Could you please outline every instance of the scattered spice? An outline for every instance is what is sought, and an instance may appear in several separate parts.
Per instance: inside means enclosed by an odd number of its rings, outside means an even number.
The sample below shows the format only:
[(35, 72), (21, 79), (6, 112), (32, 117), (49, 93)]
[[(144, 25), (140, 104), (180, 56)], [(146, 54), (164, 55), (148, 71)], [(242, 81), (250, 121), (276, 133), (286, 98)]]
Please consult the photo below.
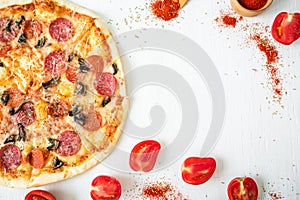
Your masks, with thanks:
[(156, 1), (152, 3), (151, 8), (152, 6), (152, 11), (157, 17), (166, 21), (168, 21), (172, 19), (177, 17), (180, 8), (180, 4), (178, 0), (156, 0)]
[(284, 199), (283, 195), (279, 194), (281, 193), (277, 193), (274, 191), (270, 191), (268, 192), (269, 196), (273, 199), (271, 200), (275, 200)]
[(250, 37), (250, 38), (255, 41), (259, 50), (265, 54), (267, 60), (266, 63), (266, 68), (269, 75), (270, 73), (271, 84), (275, 95), (280, 99), (282, 95), (282, 87), (281, 82), (279, 77), (278, 68), (275, 66), (279, 58), (278, 57), (278, 51), (276, 48), (267, 37), (262, 37), (258, 34), (255, 34)]
[(158, 183), (153, 183), (145, 186), (142, 191), (142, 194), (144, 198), (150, 198), (150, 200), (171, 200), (169, 199), (176, 200), (189, 200), (185, 197), (173, 187), (170, 183), (164, 182), (156, 182)]
[(228, 16), (230, 15), (226, 15), (222, 17), (222, 21), (225, 25), (230, 26), (231, 26), (235, 27), (238, 20), (234, 17)]
[[(279, 53), (276, 47), (272, 42), (272, 40), (266, 33), (270, 32), (269, 27), (264, 25), (260, 23), (243, 23), (240, 27), (243, 32), (249, 35), (245, 35), (248, 40), (245, 42), (251, 41), (255, 41), (257, 47), (264, 55), (266, 59), (265, 67), (269, 76), (269, 81), (268, 83), (274, 94), (273, 97), (274, 101), (280, 102), (283, 94), (282, 81), (279, 69)], [(214, 20), (219, 24), (221, 28), (224, 27), (230, 27), (235, 28), (239, 21), (243, 20), (243, 17), (238, 15), (230, 10), (221, 10), (220, 13), (222, 15)], [(255, 4), (257, 0), (248, 0), (249, 4), (254, 3)], [(265, 0), (260, 1), (264, 2)], [(242, 0), (245, 1), (247, 0)]]
[(251, 10), (258, 10), (262, 8), (266, 5), (267, 1), (268, 0), (239, 0), (239, 3), (245, 8)]
[(219, 23), (220, 23), (228, 27), (231, 26), (234, 28), (235, 28), (238, 22), (244, 19), (243, 18), (242, 16), (238, 16), (234, 14), (228, 13), (224, 13), (224, 11), (221, 11), (221, 16), (215, 19), (216, 22)]
[(260, 50), (266, 55), (267, 60), (266, 64), (268, 65), (273, 64), (278, 60), (278, 51), (277, 51), (275, 46), (271, 44), (270, 45), (270, 41), (267, 37), (261, 38), (261, 36), (257, 34), (256, 34), (251, 37), (255, 42), (256, 40), (257, 44), (257, 45)]

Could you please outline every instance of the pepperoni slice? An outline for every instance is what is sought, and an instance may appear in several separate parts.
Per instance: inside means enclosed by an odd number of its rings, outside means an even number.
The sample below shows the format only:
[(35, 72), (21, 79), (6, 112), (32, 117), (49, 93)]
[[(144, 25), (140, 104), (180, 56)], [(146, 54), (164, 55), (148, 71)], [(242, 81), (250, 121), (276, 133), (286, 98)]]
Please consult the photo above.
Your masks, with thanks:
[[(17, 89), (15, 88), (9, 88), (3, 92), (2, 97), (3, 99), (5, 95), (7, 99), (7, 101), (5, 105), (10, 108), (15, 108), (22, 104), (23, 100), (24, 102), (24, 98), (25, 98), (23, 93)], [(6, 102), (1, 102), (4, 103)]]
[(86, 116), (85, 122), (83, 126), (83, 128), (84, 128), (89, 131), (97, 131), (101, 126), (101, 121), (102, 119), (99, 113), (92, 109), (90, 110), (89, 110), (85, 116)]
[(74, 155), (80, 150), (81, 146), (81, 140), (79, 136), (76, 132), (72, 131), (65, 131), (59, 135), (57, 139), (60, 141), (60, 144), (57, 150), (57, 153), (63, 156), (70, 156)]
[(35, 121), (36, 117), (35, 111), (34, 108), (34, 104), (30, 102), (26, 102), (28, 103), (24, 103), (20, 109), (14, 116), (15, 120), (17, 124), (22, 124), (24, 126), (28, 126), (30, 125)]
[(64, 18), (57, 18), (56, 20), (52, 21), (49, 27), (49, 30), (51, 37), (59, 42), (64, 42), (68, 40), (72, 37), (73, 37), (74, 33), (74, 29), (72, 24), (68, 19)]
[(18, 34), (19, 33), (19, 29), (16, 23), (14, 23), (11, 19), (7, 18), (0, 18), (0, 41), (3, 42), (9, 42), (13, 40)]
[(36, 38), (40, 36), (42, 32), (42, 27), (41, 23), (36, 20), (27, 20), (26, 22), (25, 20), (24, 27), (24, 33), (26, 38), (29, 39)]
[(102, 57), (97, 55), (93, 55), (89, 56), (86, 60), (90, 66), (91, 70), (92, 70), (96, 73), (102, 74), (101, 73), (103, 72), (104, 66), (104, 62)]
[(51, 117), (58, 118), (62, 118), (66, 116), (67, 116), (71, 106), (66, 102), (61, 100), (57, 100), (53, 102), (49, 105), (48, 110), (48, 112)]
[(17, 168), (20, 165), (21, 161), (21, 153), (20, 148), (13, 144), (9, 144), (4, 146), (0, 149), (0, 163), (1, 167), (2, 167), (8, 170), (12, 170)]
[(66, 65), (67, 57), (65, 52), (63, 51), (53, 51), (46, 57), (44, 65), (45, 70), (49, 72), (54, 76), (56, 77), (61, 75), (66, 69)]
[(101, 76), (96, 77), (95, 81), (94, 82), (94, 86), (97, 92), (102, 95), (113, 96), (115, 92), (117, 84), (117, 80), (116, 79), (113, 75), (113, 74), (106, 72), (105, 72), (100, 75)]
[(69, 81), (73, 83), (77, 82), (79, 77), (78, 77), (80, 69), (79, 71), (79, 68), (71, 65), (68, 65), (68, 67), (66, 71), (66, 77)]
[(44, 155), (42, 150), (38, 148), (34, 148), (36, 149), (33, 149), (29, 155), (29, 162), (34, 168), (38, 168), (39, 169), (44, 167), (45, 163)]

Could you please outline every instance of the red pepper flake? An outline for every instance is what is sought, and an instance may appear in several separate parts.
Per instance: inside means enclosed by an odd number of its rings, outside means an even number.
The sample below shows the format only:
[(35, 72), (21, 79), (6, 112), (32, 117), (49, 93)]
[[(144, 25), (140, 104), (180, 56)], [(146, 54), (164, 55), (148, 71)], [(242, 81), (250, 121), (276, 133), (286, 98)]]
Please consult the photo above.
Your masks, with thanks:
[(243, 17), (241, 16), (236, 16), (233, 14), (227, 13), (227, 14), (222, 11), (221, 12), (221, 16), (215, 19), (216, 22), (219, 23), (220, 23), (228, 27), (231, 26), (232, 26), (234, 29), (239, 21), (243, 20)]
[(145, 186), (142, 191), (142, 194), (144, 198), (150, 198), (150, 200), (167, 200), (171, 199), (174, 200), (188, 200), (187, 198), (183, 196), (180, 192), (176, 191), (176, 190), (170, 183), (164, 182), (156, 182), (158, 183), (153, 183)]
[(267, 1), (268, 0), (239, 0), (239, 3), (245, 8), (251, 10), (258, 10), (262, 8), (266, 5)]
[(222, 17), (222, 21), (225, 25), (230, 26), (231, 26), (235, 27), (238, 20), (234, 17), (228, 16), (230, 15), (226, 15)]
[(259, 34), (255, 34), (250, 37), (250, 38), (256, 42), (257, 46), (260, 50), (262, 52), (265, 54), (267, 60), (266, 63), (266, 68), (268, 72), (269, 75), (270, 73), (270, 78), (272, 82), (272, 88), (275, 95), (280, 99), (282, 95), (282, 89), (281, 82), (279, 77), (278, 68), (276, 67), (275, 66), (278, 61), (278, 52), (276, 48), (270, 41), (267, 37), (263, 37), (263, 39)]
[(152, 11), (157, 17), (166, 21), (168, 21), (172, 19), (177, 17), (179, 12), (180, 6), (180, 4), (178, 0), (157, 0), (151, 4), (152, 10)]
[(260, 37), (260, 35), (256, 34), (252, 36), (252, 39), (257, 42), (257, 45), (261, 52), (262, 51), (266, 55), (267, 61), (267, 65), (275, 63), (278, 59), (278, 52), (275, 46), (271, 44), (270, 43), (269, 39), (267, 37), (263, 38)]

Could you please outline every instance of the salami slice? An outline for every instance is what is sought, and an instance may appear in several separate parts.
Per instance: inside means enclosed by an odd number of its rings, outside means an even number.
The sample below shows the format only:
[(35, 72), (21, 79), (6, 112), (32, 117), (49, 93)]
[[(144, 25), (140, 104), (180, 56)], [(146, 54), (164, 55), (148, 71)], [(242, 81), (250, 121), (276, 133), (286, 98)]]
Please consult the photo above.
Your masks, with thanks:
[(13, 40), (18, 34), (19, 33), (19, 29), (16, 23), (14, 23), (11, 19), (7, 18), (0, 18), (0, 41), (3, 42), (9, 42)]
[(66, 68), (67, 57), (65, 52), (63, 51), (53, 51), (46, 57), (44, 65), (45, 70), (49, 72), (55, 77), (59, 76), (66, 71), (67, 66)]
[(18, 124), (22, 124), (24, 126), (28, 126), (30, 125), (35, 121), (36, 117), (36, 116), (34, 108), (34, 104), (31, 102), (26, 102), (28, 103), (24, 103), (20, 109), (14, 116), (15, 122)]
[(94, 86), (97, 92), (102, 95), (113, 96), (115, 92), (117, 84), (117, 80), (116, 79), (113, 75), (113, 74), (107, 72), (105, 72), (100, 75), (101, 76), (97, 76), (94, 82)]
[(48, 112), (51, 117), (58, 118), (62, 118), (68, 115), (69, 111), (71, 106), (66, 102), (61, 100), (57, 100), (53, 102), (49, 105), (48, 110)]
[(99, 113), (92, 109), (90, 110), (88, 110), (86, 115), (85, 115), (86, 117), (85, 122), (83, 126), (83, 128), (84, 128), (89, 131), (97, 131), (101, 126), (101, 121), (102, 119)]
[(42, 26), (40, 22), (36, 20), (27, 20), (26, 22), (25, 20), (24, 27), (24, 33), (26, 38), (29, 39), (36, 38), (40, 36), (42, 32)]
[(9, 144), (4, 146), (0, 149), (0, 161), (1, 167), (2, 167), (7, 170), (13, 170), (17, 168), (20, 165), (21, 161), (21, 153), (20, 148), (13, 144)]
[(89, 56), (86, 60), (90, 66), (91, 70), (95, 72), (96, 73), (101, 74), (103, 72), (104, 66), (104, 62), (102, 57), (98, 55), (92, 55), (90, 56)]
[(65, 131), (59, 135), (57, 139), (60, 141), (60, 144), (57, 150), (57, 153), (63, 156), (70, 156), (74, 155), (80, 150), (81, 146), (81, 141), (80, 137), (76, 132), (72, 131)]
[(49, 30), (51, 37), (59, 42), (63, 42), (67, 41), (71, 38), (73, 37), (74, 33), (74, 29), (72, 24), (68, 19), (64, 18), (57, 18), (56, 20), (52, 21), (49, 27)]
[(43, 168), (45, 164), (45, 160), (43, 151), (42, 150), (38, 148), (35, 148), (30, 152), (29, 157), (29, 161), (30, 165), (31, 165), (35, 168), (39, 168), (37, 169)]
[(79, 68), (72, 65), (68, 65), (66, 72), (66, 77), (70, 82), (74, 83), (78, 81), (79, 77), (79, 70), (80, 72)]

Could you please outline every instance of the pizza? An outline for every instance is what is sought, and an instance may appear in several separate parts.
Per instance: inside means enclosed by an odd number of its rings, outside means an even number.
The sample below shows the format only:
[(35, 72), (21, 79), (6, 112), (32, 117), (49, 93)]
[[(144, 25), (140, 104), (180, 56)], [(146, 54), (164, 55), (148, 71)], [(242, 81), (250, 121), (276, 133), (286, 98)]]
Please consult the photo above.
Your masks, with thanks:
[(111, 34), (95, 13), (64, 0), (42, 0), (10, 1), (2, 0), (0, 11), (0, 130), (0, 184), (8, 187), (25, 188), (43, 185), (66, 179), (82, 173), (101, 162), (114, 148), (121, 134), (128, 108), (124, 75), (119, 55)]

